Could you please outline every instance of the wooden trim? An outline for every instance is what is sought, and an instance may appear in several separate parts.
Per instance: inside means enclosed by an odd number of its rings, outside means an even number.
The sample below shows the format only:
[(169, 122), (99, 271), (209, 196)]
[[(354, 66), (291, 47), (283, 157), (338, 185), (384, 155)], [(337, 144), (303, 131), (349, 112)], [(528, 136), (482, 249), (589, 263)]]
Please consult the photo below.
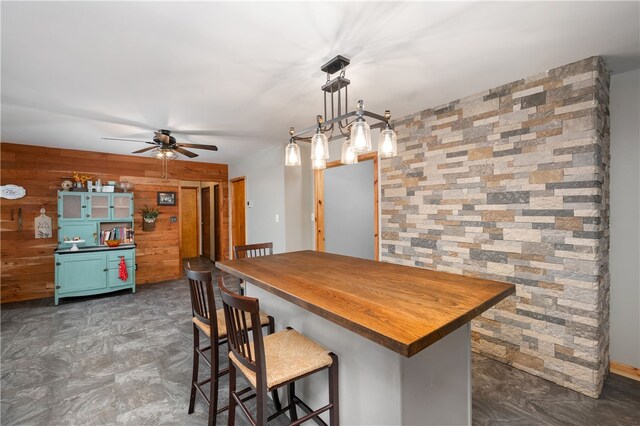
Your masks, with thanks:
[(617, 374), (640, 382), (640, 369), (635, 367), (613, 361), (610, 361), (610, 371), (615, 374)]
[[(324, 170), (314, 170), (314, 186), (315, 208), (316, 213), (315, 228), (316, 243), (315, 244), (316, 251), (320, 251), (324, 252), (325, 248), (324, 215)], [(359, 155), (358, 162), (373, 160), (374, 200), (374, 259), (379, 261), (379, 192), (378, 183), (379, 179), (378, 164), (378, 156), (377, 152), (372, 152)], [(326, 164), (327, 168), (343, 166), (339, 159)]]
[(246, 176), (241, 176), (231, 179), (229, 179), (229, 182), (234, 182), (242, 180), (245, 180), (246, 182)]
[(325, 248), (324, 225), (324, 174), (323, 170), (314, 170), (314, 183), (315, 205), (316, 216), (315, 219), (315, 245), (316, 251), (324, 252)]

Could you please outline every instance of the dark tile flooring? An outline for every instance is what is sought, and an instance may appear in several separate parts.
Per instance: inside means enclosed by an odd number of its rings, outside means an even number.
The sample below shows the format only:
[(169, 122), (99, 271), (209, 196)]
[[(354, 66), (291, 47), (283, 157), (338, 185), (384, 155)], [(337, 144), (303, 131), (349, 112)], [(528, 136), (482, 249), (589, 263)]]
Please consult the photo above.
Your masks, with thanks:
[[(127, 291), (104, 296), (63, 299), (58, 307), (53, 306), (53, 299), (47, 299), (2, 305), (1, 320), (1, 425), (178, 424), (207, 424), (206, 406), (198, 396), (195, 413), (187, 415), (191, 362), (192, 337), (189, 294), (184, 280), (140, 286), (134, 296)], [(601, 399), (595, 400), (484, 357), (473, 355), (473, 425), (505, 424), (514, 425), (640, 425), (640, 383), (615, 375), (609, 375)], [(220, 403), (226, 404), (226, 377), (221, 384)], [(218, 415), (218, 424), (226, 424), (226, 414)], [(235, 419), (242, 425), (242, 416), (238, 414)]]

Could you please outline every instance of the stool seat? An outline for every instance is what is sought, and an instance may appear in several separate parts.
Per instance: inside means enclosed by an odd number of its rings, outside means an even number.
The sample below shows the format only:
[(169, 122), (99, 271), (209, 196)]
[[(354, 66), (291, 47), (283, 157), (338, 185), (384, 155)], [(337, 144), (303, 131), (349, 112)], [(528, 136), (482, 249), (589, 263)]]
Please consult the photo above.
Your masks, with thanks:
[[(224, 338), (227, 336), (226, 321), (225, 323), (224, 310), (219, 308), (216, 312), (216, 316), (218, 331), (218, 339)], [(194, 316), (192, 319), (193, 323), (203, 332), (209, 337), (211, 337), (211, 330), (209, 326), (196, 317)], [(269, 316), (261, 311), (260, 314), (260, 326), (269, 326)], [(251, 319), (249, 315), (245, 315), (250, 329), (252, 327), (251, 323)]]
[[(333, 361), (326, 349), (316, 342), (292, 329), (287, 329), (263, 337), (265, 357), (267, 389), (272, 390), (294, 379), (298, 379), (316, 371), (331, 366)], [(234, 353), (230, 351), (229, 358), (250, 382), (252, 386), (256, 387), (256, 377), (255, 373), (238, 361)], [(254, 352), (253, 343), (251, 343), (251, 351)]]

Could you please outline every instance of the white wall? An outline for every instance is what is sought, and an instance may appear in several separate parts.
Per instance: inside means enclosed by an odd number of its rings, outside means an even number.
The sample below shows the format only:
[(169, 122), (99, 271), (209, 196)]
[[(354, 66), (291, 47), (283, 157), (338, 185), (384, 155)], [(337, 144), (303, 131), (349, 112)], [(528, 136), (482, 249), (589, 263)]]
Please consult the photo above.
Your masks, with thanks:
[[(274, 252), (279, 253), (286, 251), (285, 234), (285, 196), (284, 145), (276, 145), (259, 151), (229, 165), (229, 179), (246, 176), (246, 200), (251, 203), (251, 207), (246, 207), (246, 240), (247, 244), (272, 241), (274, 245)], [(279, 223), (275, 221), (275, 215), (279, 215)]]
[[(246, 200), (251, 203), (251, 207), (246, 209), (246, 240), (248, 244), (273, 241), (275, 253), (309, 249), (313, 249), (313, 223), (310, 218), (313, 211), (313, 183), (309, 160), (309, 146), (301, 143), (302, 167), (284, 167), (284, 143), (263, 149), (229, 165), (229, 179), (246, 176)], [(275, 215), (279, 215), (279, 223), (275, 219)]]
[(640, 172), (640, 69), (612, 76), (610, 96), (611, 132), (611, 149), (610, 172), (611, 185), (610, 244), (611, 303), (610, 310), (610, 359), (614, 361), (640, 368)]

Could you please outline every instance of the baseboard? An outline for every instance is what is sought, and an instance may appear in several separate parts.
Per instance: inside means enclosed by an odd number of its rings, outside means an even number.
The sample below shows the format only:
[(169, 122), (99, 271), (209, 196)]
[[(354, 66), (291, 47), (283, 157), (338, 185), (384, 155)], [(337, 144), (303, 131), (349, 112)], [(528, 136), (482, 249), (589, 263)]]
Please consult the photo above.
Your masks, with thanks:
[(610, 361), (610, 372), (635, 380), (640, 381), (640, 369), (635, 367), (613, 361)]

